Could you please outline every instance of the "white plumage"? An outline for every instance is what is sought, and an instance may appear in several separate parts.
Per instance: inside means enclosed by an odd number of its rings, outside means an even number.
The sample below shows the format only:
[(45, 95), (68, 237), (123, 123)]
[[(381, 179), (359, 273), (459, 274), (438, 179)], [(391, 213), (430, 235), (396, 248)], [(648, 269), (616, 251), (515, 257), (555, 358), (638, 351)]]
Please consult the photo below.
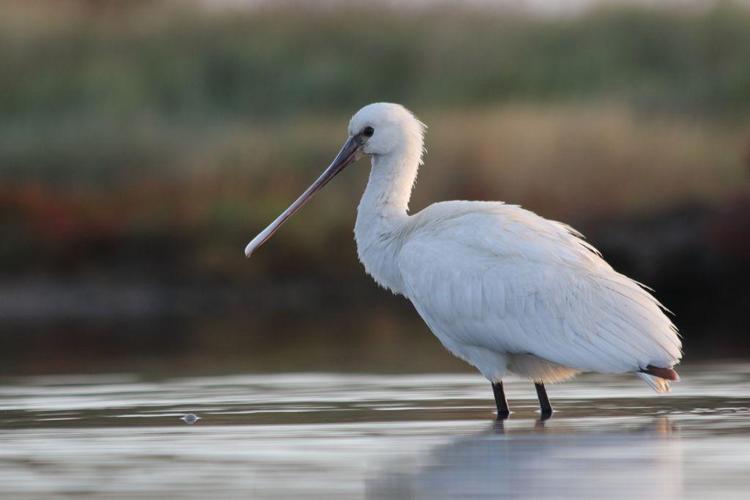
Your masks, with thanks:
[(499, 202), (454, 201), (437, 203), (409, 216), (408, 203), (422, 158), (424, 125), (402, 106), (388, 103), (369, 104), (352, 117), (349, 127), (349, 139), (333, 164), (298, 201), (246, 247), (248, 256), (270, 237), (276, 229), (332, 177), (362, 154), (372, 157), (371, 175), (359, 206), (355, 232), (358, 254), (367, 272), (381, 285), (408, 298), (432, 331), (449, 351), (476, 367), (490, 382), (499, 382), (508, 371), (541, 383), (561, 381), (583, 371), (610, 373), (636, 372), (657, 391), (666, 391), (677, 374), (670, 369), (681, 359), (681, 343), (675, 328), (656, 299), (639, 284), (612, 269), (582, 236), (567, 225), (545, 219), (520, 207)]
[(680, 358), (680, 343), (673, 326), (653, 297), (636, 283), (615, 271), (568, 227), (542, 218), (518, 207), (494, 203), (470, 202), (448, 202), (434, 205), (415, 216), (424, 220), (401, 246), (397, 262), (404, 284), (402, 293), (410, 299), (432, 330), (449, 350), (475, 366), (490, 380), (500, 380), (507, 370), (534, 380), (554, 382), (568, 378), (578, 371), (613, 373), (635, 372), (648, 366), (671, 367)]

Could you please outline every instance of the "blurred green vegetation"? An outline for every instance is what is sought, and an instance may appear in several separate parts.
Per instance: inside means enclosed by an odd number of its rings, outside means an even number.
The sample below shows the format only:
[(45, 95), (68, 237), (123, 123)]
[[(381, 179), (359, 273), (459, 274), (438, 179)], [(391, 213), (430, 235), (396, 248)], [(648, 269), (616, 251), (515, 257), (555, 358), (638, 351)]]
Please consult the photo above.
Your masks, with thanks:
[(151, 2), (151, 9), (137, 8), (70, 17), (47, 29), (29, 29), (11, 14), (2, 21), (0, 108), (6, 119), (40, 120), (93, 119), (116, 121), (146, 117), (168, 121), (206, 121), (255, 118), (273, 119), (332, 111), (346, 113), (376, 98), (407, 102), (417, 109), (439, 106), (474, 106), (496, 101), (619, 98), (647, 110), (743, 116), (750, 108), (750, 12), (729, 3), (701, 12), (617, 7), (570, 18), (539, 18), (446, 7), (401, 12), (378, 5), (343, 9), (311, 8), (304, 4), (202, 15)]
[[(69, 1), (58, 3), (9, 2), (0, 21), (0, 202), (3, 208), (1, 256), (7, 269), (41, 266), (93, 265), (99, 257), (120, 260), (151, 248), (175, 265), (183, 263), (188, 271), (225, 263), (236, 268), (232, 252), (298, 193), (336, 151), (349, 116), (365, 102), (387, 100), (405, 103), (430, 125), (428, 161), (413, 206), (448, 197), (505, 199), (559, 218), (599, 217), (653, 210), (688, 201), (717, 201), (731, 194), (742, 181), (750, 97), (750, 11), (728, 3), (708, 10), (681, 12), (665, 9), (605, 8), (563, 19), (441, 6), (400, 12), (378, 4), (340, 9), (288, 4), (237, 11), (203, 11), (154, 0), (126, 4)], [(337, 182), (307, 220), (284, 229), (300, 255), (324, 254), (323, 243), (349, 233), (353, 210), (365, 174)]]
[[(59, 182), (106, 181), (171, 167), (181, 168), (194, 149), (224, 138), (233, 123), (261, 127), (306, 116), (346, 117), (365, 103), (380, 100), (402, 102), (417, 111), (484, 107), (487, 103), (532, 102), (540, 106), (556, 102), (618, 101), (637, 111), (651, 114), (662, 112), (686, 117), (744, 119), (750, 109), (750, 11), (728, 3), (699, 12), (619, 7), (599, 10), (570, 18), (539, 18), (445, 7), (398, 12), (378, 4), (340, 9), (305, 7), (305, 3), (238, 11), (205, 13), (154, 1), (134, 3), (132, 7), (88, 9), (72, 7), (92, 2), (66, 2), (68, 10), (15, 5), (0, 20), (0, 141), (3, 176), (39, 176)], [(208, 164), (223, 160), (210, 154)]]
[[(347, 288), (326, 302), (337, 305), (347, 293), (352, 312), (393, 310), (394, 302), (375, 303), (381, 295), (354, 291), (353, 283), (368, 283), (357, 263), (351, 229), (369, 168), (364, 161), (339, 177), (248, 264), (241, 253), (245, 244), (307, 186), (337, 151), (345, 135), (347, 119), (363, 104), (384, 100), (404, 103), (428, 124), (428, 154), (411, 204), (415, 211), (438, 199), (500, 199), (579, 226), (619, 269), (667, 293), (658, 296), (683, 319), (705, 327), (738, 332), (747, 325), (745, 281), (750, 251), (750, 9), (728, 2), (692, 9), (610, 6), (567, 17), (537, 16), (494, 10), (439, 5), (402, 10), (376, 2), (336, 8), (301, 2), (271, 3), (244, 10), (202, 10), (188, 3), (163, 1), (3, 1), (0, 19), (0, 271), (5, 283), (21, 283), (5, 296), (30, 298), (30, 311), (46, 300), (54, 311), (59, 290), (41, 299), (32, 279), (68, 282), (189, 284), (229, 285), (229, 292), (209, 291), (215, 312), (235, 286), (249, 286), (248, 310), (299, 311), (305, 301), (316, 300), (314, 290)], [(295, 299), (263, 300), (272, 284), (313, 283)], [(397, 321), (414, 326), (410, 311), (400, 310)], [(166, 292), (166, 310), (180, 300)], [(216, 341), (208, 329), (202, 342)], [(110, 301), (118, 311), (119, 294)], [(0, 314), (16, 313), (9, 305)]]

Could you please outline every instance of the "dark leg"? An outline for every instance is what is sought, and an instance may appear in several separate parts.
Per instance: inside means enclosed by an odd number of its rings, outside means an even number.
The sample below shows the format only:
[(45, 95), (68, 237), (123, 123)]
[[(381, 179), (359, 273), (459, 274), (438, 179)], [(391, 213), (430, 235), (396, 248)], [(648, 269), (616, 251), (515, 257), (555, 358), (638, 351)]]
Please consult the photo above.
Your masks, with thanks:
[(553, 414), (553, 409), (550, 403), (543, 382), (535, 382), (535, 386), (540, 405), (541, 415), (541, 419), (548, 419)]
[(493, 391), (497, 408), (497, 420), (503, 420), (509, 418), (510, 412), (505, 396), (502, 383), (501, 381), (492, 384)]

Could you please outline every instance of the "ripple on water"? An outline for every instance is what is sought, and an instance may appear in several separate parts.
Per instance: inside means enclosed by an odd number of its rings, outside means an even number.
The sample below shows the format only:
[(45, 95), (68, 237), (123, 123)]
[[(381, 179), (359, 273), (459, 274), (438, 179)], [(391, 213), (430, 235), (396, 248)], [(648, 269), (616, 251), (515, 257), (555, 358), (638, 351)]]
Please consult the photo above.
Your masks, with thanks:
[[(208, 495), (275, 497), (451, 498), (457, 496), (599, 498), (604, 490), (608, 497), (647, 495), (665, 498), (741, 497), (750, 485), (750, 364), (687, 368), (681, 372), (684, 378), (666, 398), (652, 394), (634, 378), (590, 376), (547, 388), (558, 412), (549, 422), (538, 422), (533, 387), (523, 381), (510, 381), (506, 388), (514, 412), (509, 422), (494, 424), (489, 384), (474, 375), (406, 375), (298, 374), (210, 377), (144, 381), (132, 376), (12, 379), (0, 386), (0, 493), (5, 496), (94, 495), (204, 497)], [(193, 426), (185, 418), (194, 414)]]

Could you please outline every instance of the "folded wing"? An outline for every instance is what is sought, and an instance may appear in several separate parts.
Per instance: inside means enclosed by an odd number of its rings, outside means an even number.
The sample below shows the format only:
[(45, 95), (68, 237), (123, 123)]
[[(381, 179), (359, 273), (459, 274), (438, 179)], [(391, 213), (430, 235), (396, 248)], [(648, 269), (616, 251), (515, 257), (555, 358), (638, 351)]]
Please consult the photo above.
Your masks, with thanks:
[(447, 345), (480, 347), (496, 352), (530, 354), (579, 370), (612, 373), (635, 371), (651, 367), (670, 368), (680, 360), (681, 344), (675, 328), (655, 298), (639, 284), (614, 270), (576, 233), (565, 225), (544, 219), (518, 207), (494, 203), (470, 202), (449, 202), (432, 206), (416, 216), (416, 223), (401, 249), (398, 260), (406, 294), (431, 328)]

